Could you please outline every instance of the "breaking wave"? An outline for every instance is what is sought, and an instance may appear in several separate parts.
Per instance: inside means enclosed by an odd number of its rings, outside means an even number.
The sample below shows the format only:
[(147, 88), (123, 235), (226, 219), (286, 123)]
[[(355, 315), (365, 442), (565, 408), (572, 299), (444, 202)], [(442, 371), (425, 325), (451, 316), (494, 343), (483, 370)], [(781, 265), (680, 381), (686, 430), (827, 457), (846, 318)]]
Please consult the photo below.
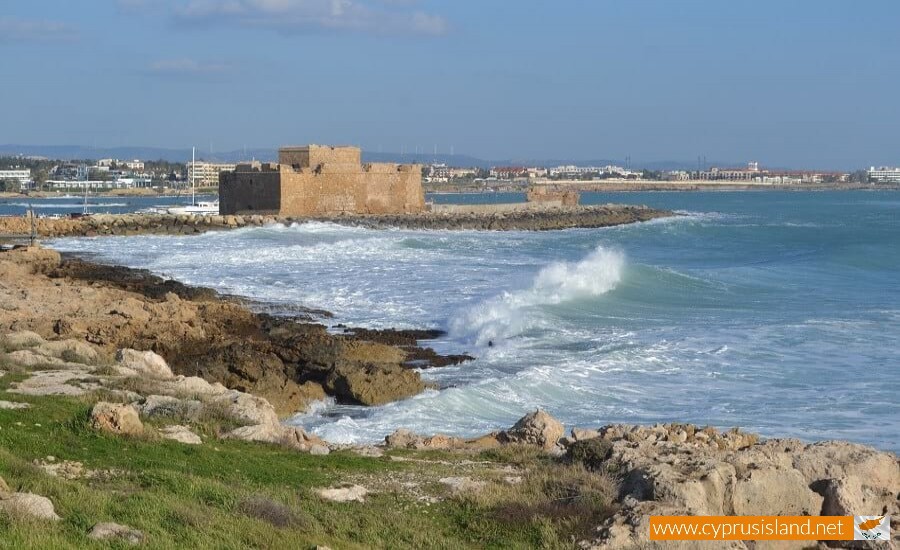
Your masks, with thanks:
[(615, 288), (621, 279), (625, 263), (625, 255), (620, 251), (607, 249), (601, 246), (578, 262), (555, 262), (542, 269), (535, 277), (531, 287), (526, 290), (505, 292), (464, 311), (450, 321), (450, 335), (457, 339), (472, 341), (481, 346), (521, 334), (540, 323), (539, 315), (534, 314), (533, 310), (541, 306), (554, 305), (584, 298), (592, 298), (606, 293)]

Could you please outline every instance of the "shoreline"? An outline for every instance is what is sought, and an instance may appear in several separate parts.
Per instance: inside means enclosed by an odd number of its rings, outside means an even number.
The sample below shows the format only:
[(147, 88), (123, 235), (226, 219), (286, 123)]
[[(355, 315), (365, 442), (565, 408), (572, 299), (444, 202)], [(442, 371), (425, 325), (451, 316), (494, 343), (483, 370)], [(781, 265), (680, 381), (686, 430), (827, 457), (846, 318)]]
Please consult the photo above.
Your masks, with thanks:
[(305, 410), (308, 403), (332, 396), (340, 402), (367, 405), (381, 404), (415, 395), (429, 387), (419, 374), (418, 367), (433, 368), (461, 363), (473, 359), (468, 354), (438, 354), (424, 343), (441, 335), (437, 330), (373, 330), (342, 327), (343, 333), (333, 334), (315, 318), (330, 315), (322, 310), (299, 308), (289, 316), (267, 314), (246, 298), (225, 296), (209, 288), (192, 286), (153, 275), (149, 271), (99, 263), (46, 248), (19, 248), (0, 253), (0, 272), (9, 283), (3, 285), (7, 295), (0, 309), (0, 327), (3, 331), (30, 330), (45, 338), (80, 339), (109, 350), (125, 347), (160, 353), (178, 374), (201, 377), (233, 389), (252, 392), (268, 399), (282, 415), (289, 416)]
[[(104, 511), (89, 503), (81, 510), (84, 478), (96, 499), (128, 477), (134, 448), (144, 458), (138, 467), (170, 481), (148, 487), (163, 504), (186, 498), (170, 488), (197, 483), (200, 470), (217, 480), (228, 471), (233, 500), (281, 494), (285, 468), (331, 473), (312, 487), (301, 485), (302, 507), (331, 521), (347, 517), (354, 530), (310, 533), (279, 524), (279, 531), (345, 548), (360, 528), (354, 521), (361, 505), (379, 523), (396, 516), (409, 523), (455, 514), (487, 523), (504, 534), (499, 540), (466, 538), (475, 547), (523, 536), (518, 525), (553, 524), (552, 541), (597, 550), (624, 549), (647, 543), (649, 515), (848, 515), (868, 513), (899, 514), (900, 469), (896, 453), (845, 441), (806, 442), (679, 423), (649, 425), (613, 424), (570, 428), (540, 409), (524, 416), (514, 426), (471, 438), (416, 434), (399, 426), (378, 445), (334, 445), (282, 420), (300, 394), (314, 402), (331, 390), (375, 404), (408, 397), (425, 388), (402, 366), (433, 332), (350, 329), (355, 335), (327, 335), (323, 326), (252, 311), (252, 303), (204, 288), (161, 279), (143, 270), (99, 264), (40, 248), (20, 248), (0, 253), (0, 368), (0, 439), (8, 450), (0, 454), (0, 473), (19, 490), (12, 493), (0, 476), (0, 513), (35, 514), (15, 507), (20, 500), (43, 499), (44, 520), (56, 521), (71, 516), (104, 519)], [(114, 517), (129, 524), (120, 528), (165, 540), (156, 519), (119, 512)], [(27, 432), (57, 421), (55, 436), (35, 442)], [(379, 388), (417, 390), (379, 402)], [(67, 486), (48, 489), (40, 476), (65, 476)], [(58, 420), (39, 415), (45, 406), (68, 415)], [(317, 390), (308, 375), (330, 369)], [(256, 465), (251, 489), (244, 469), (249, 459)], [(371, 536), (383, 547), (394, 541)], [(99, 444), (119, 451), (93, 451)], [(40, 418), (33, 429), (21, 422)], [(223, 522), (236, 513), (228, 506)], [(43, 531), (31, 529), (25, 540)], [(171, 471), (173, 457), (181, 467)], [(62, 437), (69, 447), (56, 447)], [(282, 515), (295, 513), (282, 505)]]

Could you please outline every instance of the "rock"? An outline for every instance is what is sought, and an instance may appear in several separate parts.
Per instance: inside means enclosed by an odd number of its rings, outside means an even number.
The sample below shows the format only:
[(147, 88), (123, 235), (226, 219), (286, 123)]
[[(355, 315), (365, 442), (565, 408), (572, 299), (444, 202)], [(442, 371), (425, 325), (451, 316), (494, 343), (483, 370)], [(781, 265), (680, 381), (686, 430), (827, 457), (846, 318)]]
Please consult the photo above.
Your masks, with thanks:
[(118, 351), (116, 356), (116, 360), (119, 366), (123, 368), (133, 370), (139, 374), (155, 378), (164, 379), (169, 379), (174, 377), (173, 373), (164, 359), (157, 354), (151, 351), (139, 351), (127, 348), (123, 348)]
[(572, 428), (571, 433), (571, 438), (574, 442), (587, 440), (600, 437), (600, 433), (599, 430), (589, 429), (576, 428)]
[(326, 381), (326, 388), (339, 398), (353, 402), (371, 406), (380, 405), (415, 395), (425, 390), (425, 385), (418, 373), (397, 364), (366, 364), (362, 365), (350, 364), (336, 366), (330, 373)]
[(322, 489), (317, 489), (316, 494), (322, 499), (335, 502), (364, 502), (369, 490), (361, 485), (352, 485), (334, 488)]
[(143, 433), (143, 425), (138, 415), (137, 409), (131, 405), (127, 405), (104, 402), (99, 402), (93, 406), (91, 413), (91, 423), (93, 428), (110, 433), (124, 435), (139, 435)]
[(230, 390), (214, 399), (212, 403), (223, 406), (230, 417), (240, 422), (250, 425), (277, 425), (279, 420), (276, 411), (267, 400), (236, 390)]
[(398, 428), (397, 430), (385, 437), (385, 445), (389, 448), (416, 448), (422, 444), (424, 440), (424, 438), (405, 428)]
[(181, 418), (192, 421), (198, 420), (203, 409), (203, 405), (200, 401), (194, 400), (185, 400), (170, 396), (154, 395), (150, 395), (145, 398), (143, 402), (138, 406), (141, 414), (146, 417), (162, 417)]
[(30, 408), (31, 405), (27, 403), (17, 402), (13, 402), (2, 400), (0, 400), (0, 409), (10, 410), (15, 409), (23, 409)]
[(202, 444), (202, 440), (200, 436), (190, 430), (187, 426), (179, 425), (171, 425), (160, 429), (160, 433), (163, 438), (173, 440), (185, 444), (194, 445), (198, 445)]
[(41, 336), (31, 331), (26, 330), (8, 334), (4, 336), (0, 340), (0, 346), (10, 351), (31, 348), (42, 345), (46, 342)]
[(17, 517), (26, 517), (56, 521), (61, 519), (56, 513), (52, 502), (45, 497), (29, 493), (0, 493), (0, 511), (10, 516)]
[(646, 517), (654, 515), (851, 515), (862, 509), (885, 515), (900, 514), (896, 496), (900, 490), (900, 472), (896, 455), (845, 442), (826, 442), (807, 444), (795, 439), (776, 439), (760, 442), (756, 436), (735, 430), (724, 432), (682, 424), (651, 426), (611, 425), (600, 430), (601, 437), (575, 442), (568, 452), (581, 446), (596, 445), (605, 457), (599, 464), (621, 479), (617, 513), (598, 528), (599, 537), (582, 546), (594, 548), (622, 548), (639, 547), (647, 542)]
[(196, 397), (200, 397), (225, 394), (228, 390), (222, 384), (218, 383), (211, 384), (202, 378), (195, 376), (178, 376), (174, 381), (167, 386), (174, 393), (180, 395)]
[(330, 454), (330, 450), (327, 446), (319, 444), (314, 444), (309, 448), (309, 453), (312, 455), (322, 456)]
[[(240, 427), (226, 434), (224, 438), (275, 444), (303, 452), (312, 452), (313, 447), (323, 447), (327, 450), (327, 445), (320, 437), (307, 433), (301, 427), (287, 426), (276, 424), (262, 424)], [(317, 449), (316, 454), (325, 454), (322, 449)]]
[(76, 461), (67, 461), (69, 460), (57, 461), (53, 456), (49, 456), (42, 460), (35, 460), (33, 463), (49, 475), (69, 480), (79, 479), (93, 476), (95, 472), (85, 469), (83, 463)]
[(464, 477), (447, 477), (439, 479), (439, 482), (448, 486), (454, 494), (477, 492), (484, 488), (486, 486), (486, 482), (478, 480), (473, 480), (472, 478), (463, 476)]
[(11, 384), (9, 392), (26, 395), (57, 395), (82, 396), (101, 387), (86, 368), (76, 365), (77, 368), (62, 370), (44, 370), (33, 372), (31, 376), (23, 381)]
[(100, 355), (97, 349), (84, 341), (70, 339), (68, 340), (48, 341), (41, 345), (34, 348), (38, 352), (49, 356), (58, 358), (71, 363), (76, 363), (86, 365), (96, 365), (100, 359)]
[(547, 450), (551, 450), (557, 447), (557, 443), (564, 433), (564, 428), (561, 423), (543, 410), (538, 409), (534, 412), (528, 414), (522, 418), (509, 430), (505, 432), (504, 436), (507, 442), (535, 445)]
[(140, 544), (145, 538), (143, 533), (136, 529), (126, 526), (109, 522), (104, 523), (99, 523), (92, 527), (88, 534), (88, 537), (95, 540), (116, 540), (135, 545)]
[(751, 471), (746, 479), (739, 479), (733, 486), (733, 514), (738, 515), (818, 515), (822, 508), (823, 498), (811, 490), (800, 472), (792, 469), (767, 468)]

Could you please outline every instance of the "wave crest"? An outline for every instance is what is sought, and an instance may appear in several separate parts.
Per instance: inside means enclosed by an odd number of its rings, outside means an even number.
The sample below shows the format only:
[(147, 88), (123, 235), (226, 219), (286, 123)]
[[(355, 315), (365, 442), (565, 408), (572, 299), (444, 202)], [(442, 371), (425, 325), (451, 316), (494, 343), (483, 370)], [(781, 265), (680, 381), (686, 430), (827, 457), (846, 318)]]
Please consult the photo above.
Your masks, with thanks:
[(554, 305), (578, 299), (599, 296), (615, 288), (621, 279), (625, 263), (625, 255), (620, 251), (607, 249), (601, 246), (578, 262), (556, 262), (545, 267), (536, 275), (530, 289), (503, 293), (466, 310), (450, 322), (450, 335), (461, 340), (474, 340), (476, 344), (485, 345), (496, 340), (509, 338), (522, 333), (540, 322), (540, 316), (535, 314), (535, 309), (547, 305)]

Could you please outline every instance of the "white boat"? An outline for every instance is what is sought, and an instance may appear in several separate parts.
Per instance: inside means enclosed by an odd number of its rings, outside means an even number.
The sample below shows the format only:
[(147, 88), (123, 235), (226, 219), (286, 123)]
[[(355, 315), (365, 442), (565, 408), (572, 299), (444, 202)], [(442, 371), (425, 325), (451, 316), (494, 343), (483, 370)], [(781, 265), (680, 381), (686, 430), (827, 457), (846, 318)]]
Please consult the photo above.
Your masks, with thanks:
[(171, 207), (166, 209), (167, 214), (180, 215), (215, 215), (219, 214), (219, 201), (195, 201), (194, 168), (196, 166), (195, 159), (195, 149), (192, 147), (192, 158), (190, 171), (191, 179), (191, 205)]
[(166, 209), (167, 214), (180, 215), (215, 215), (219, 214), (219, 201), (199, 201), (194, 204), (182, 206), (170, 207)]

